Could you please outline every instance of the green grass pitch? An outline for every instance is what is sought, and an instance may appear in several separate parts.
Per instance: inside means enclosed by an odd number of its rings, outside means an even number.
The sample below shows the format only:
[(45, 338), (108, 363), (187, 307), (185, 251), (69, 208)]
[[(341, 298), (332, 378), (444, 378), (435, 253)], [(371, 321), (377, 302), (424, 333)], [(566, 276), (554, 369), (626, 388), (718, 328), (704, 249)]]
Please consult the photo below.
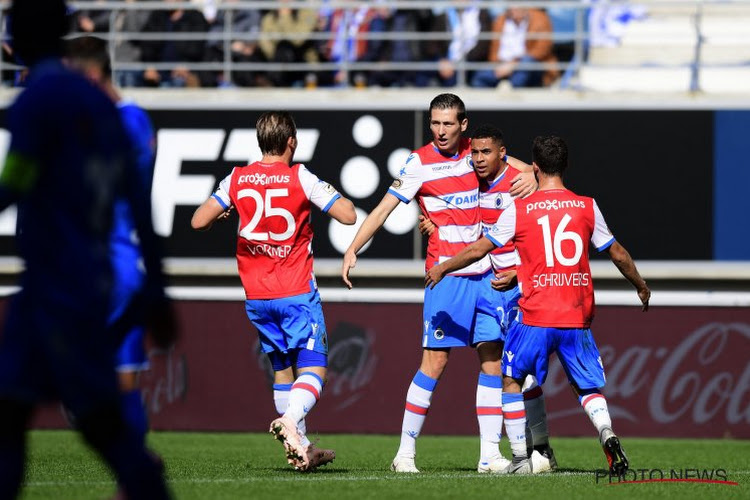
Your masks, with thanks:
[[(728, 480), (740, 485), (692, 483), (609, 484), (603, 479), (596, 483), (594, 470), (604, 468), (605, 459), (594, 438), (557, 438), (552, 441), (561, 470), (550, 474), (514, 477), (477, 474), (478, 444), (476, 437), (421, 436), (418, 443), (417, 465), (423, 472), (418, 475), (398, 475), (387, 470), (398, 445), (398, 436), (362, 435), (319, 435), (319, 445), (336, 449), (337, 461), (312, 473), (298, 473), (285, 463), (281, 445), (268, 434), (154, 432), (149, 437), (150, 444), (166, 461), (170, 489), (177, 499), (300, 499), (304, 500), (441, 498), (450, 499), (538, 499), (583, 498), (587, 496), (621, 498), (750, 498), (750, 440), (637, 439), (624, 437), (623, 443), (634, 469), (724, 469)], [(29, 455), (23, 499), (99, 499), (111, 497), (116, 490), (109, 473), (83, 445), (77, 435), (69, 431), (32, 431), (29, 436)], [(503, 451), (508, 456), (507, 443)]]

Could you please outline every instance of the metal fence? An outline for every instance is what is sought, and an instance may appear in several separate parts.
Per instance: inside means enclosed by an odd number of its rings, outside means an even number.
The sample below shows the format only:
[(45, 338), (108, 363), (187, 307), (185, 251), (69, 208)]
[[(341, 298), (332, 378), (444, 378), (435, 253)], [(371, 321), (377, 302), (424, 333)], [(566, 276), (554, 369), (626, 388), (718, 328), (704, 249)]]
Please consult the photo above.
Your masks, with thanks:
[[(454, 35), (449, 31), (372, 32), (351, 30), (349, 44), (345, 44), (336, 61), (298, 62), (240, 62), (233, 60), (231, 46), (234, 41), (281, 40), (308, 41), (314, 44), (328, 44), (337, 34), (325, 28), (308, 33), (253, 32), (235, 31), (232, 19), (238, 12), (252, 10), (265, 12), (282, 9), (309, 9), (324, 17), (338, 9), (355, 12), (361, 9), (386, 9), (390, 11), (427, 11), (435, 14), (451, 8), (485, 9), (495, 16), (512, 7), (540, 8), (563, 16), (553, 18), (554, 28), (550, 33), (528, 34), (531, 39), (548, 39), (557, 44), (565, 44), (570, 48), (569, 60), (554, 62), (519, 62), (516, 69), (537, 71), (558, 70), (561, 76), (555, 85), (564, 88), (588, 88), (581, 70), (595, 74), (599, 69), (617, 70), (622, 73), (603, 77), (622, 80), (632, 70), (644, 75), (650, 70), (661, 70), (662, 79), (678, 79), (684, 83), (673, 82), (679, 90), (700, 91), (702, 86), (701, 72), (707, 69), (736, 69), (748, 71), (750, 62), (750, 3), (745, 0), (645, 0), (641, 2), (606, 0), (486, 1), (447, 0), (437, 1), (409, 0), (348, 1), (344, 0), (296, 0), (284, 1), (204, 0), (200, 2), (160, 1), (90, 1), (69, 2), (72, 10), (109, 13), (108, 32), (93, 33), (109, 41), (114, 73), (141, 72), (149, 68), (159, 71), (171, 71), (182, 68), (192, 71), (217, 73), (223, 82), (231, 82), (236, 72), (274, 72), (302, 74), (339, 73), (338, 86), (361, 85), (354, 75), (377, 71), (410, 72), (436, 72), (442, 63), (434, 60), (364, 62), (353, 57), (350, 51), (354, 43), (376, 41), (450, 42)], [(118, 17), (127, 12), (148, 12), (172, 9), (212, 9), (225, 15), (223, 29), (187, 33), (127, 31), (121, 29)], [(196, 41), (220, 47), (221, 59), (212, 61), (128, 61), (119, 57), (117, 46), (145, 41)], [(455, 85), (461, 87), (469, 85), (469, 73), (479, 70), (493, 69), (499, 63), (486, 61), (469, 61), (462, 55), (453, 62), (456, 76)], [(722, 54), (718, 62), (706, 56), (709, 44)], [(349, 33), (352, 16), (346, 16), (337, 30)], [(0, 70), (18, 69), (5, 54), (6, 60), (0, 60)], [(489, 41), (498, 34), (484, 31), (475, 38), (480, 41)], [(607, 39), (602, 46), (600, 28)], [(606, 33), (608, 21), (613, 33)]]

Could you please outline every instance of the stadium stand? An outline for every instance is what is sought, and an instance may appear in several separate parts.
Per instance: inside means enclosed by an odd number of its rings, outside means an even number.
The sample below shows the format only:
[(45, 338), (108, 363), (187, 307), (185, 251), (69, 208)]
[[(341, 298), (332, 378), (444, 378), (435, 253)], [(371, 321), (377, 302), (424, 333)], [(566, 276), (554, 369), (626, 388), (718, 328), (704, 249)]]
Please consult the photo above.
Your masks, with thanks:
[[(376, 2), (329, 2), (321, 0), (292, 0), (281, 2), (218, 0), (145, 2), (138, 0), (97, 2), (71, 1), (75, 32), (81, 34), (93, 31), (113, 42), (114, 69), (122, 85), (141, 86), (145, 69), (153, 68), (163, 75), (188, 70), (201, 76), (188, 85), (207, 87), (304, 86), (427, 86), (439, 84), (432, 79), (396, 78), (393, 74), (427, 74), (438, 71), (441, 62), (424, 51), (431, 46), (450, 43), (458, 29), (431, 32), (432, 18), (460, 19), (463, 10), (487, 9), (493, 17), (504, 12), (496, 3), (480, 0), (472, 2), (446, 0), (439, 5), (427, 1), (380, 0)], [(562, 76), (550, 86), (586, 91), (682, 92), (733, 93), (750, 89), (750, 4), (742, 1), (644, 0), (637, 2), (606, 0), (578, 1), (540, 0), (531, 6), (547, 9), (554, 32), (538, 36), (553, 38), (556, 63), (527, 63), (526, 69), (559, 70)], [(252, 50), (258, 40), (258, 26), (248, 30), (242, 19), (254, 11), (260, 16), (274, 15), (285, 10), (310, 12), (318, 18), (314, 27), (293, 36), (292, 46), (301, 48), (287, 57), (253, 56)], [(156, 30), (133, 20), (168, 12), (188, 11), (210, 29), (186, 30), (179, 20), (166, 21)], [(470, 86), (472, 72), (493, 68), (496, 63), (466, 58), (456, 64), (458, 86)], [(12, 54), (12, 41), (6, 38), (0, 68), (5, 86), (17, 84), (19, 67)], [(387, 53), (374, 57), (371, 49), (396, 43), (408, 42), (412, 55), (396, 57)], [(150, 46), (175, 47), (187, 44), (204, 48), (181, 61), (177, 50), (151, 55)], [(288, 38), (288, 27), (283, 26), (264, 35), (265, 43), (275, 43)], [(397, 14), (409, 13), (409, 23), (386, 23)], [(494, 34), (487, 30), (479, 34), (479, 41), (490, 42)], [(372, 75), (386, 71), (389, 78), (357, 78), (357, 75)], [(335, 42), (342, 52), (333, 57), (328, 49)], [(508, 7), (532, 4), (509, 1)], [(265, 75), (288, 75), (267, 79)]]
[(616, 43), (591, 47), (587, 64), (581, 68), (580, 85), (583, 89), (599, 91), (701, 91), (709, 93), (729, 93), (746, 92), (750, 85), (750, 33), (746, 28), (750, 19), (750, 9), (747, 4), (720, 2), (687, 3), (683, 2), (645, 2), (645, 10), (639, 16), (620, 26), (621, 32)]

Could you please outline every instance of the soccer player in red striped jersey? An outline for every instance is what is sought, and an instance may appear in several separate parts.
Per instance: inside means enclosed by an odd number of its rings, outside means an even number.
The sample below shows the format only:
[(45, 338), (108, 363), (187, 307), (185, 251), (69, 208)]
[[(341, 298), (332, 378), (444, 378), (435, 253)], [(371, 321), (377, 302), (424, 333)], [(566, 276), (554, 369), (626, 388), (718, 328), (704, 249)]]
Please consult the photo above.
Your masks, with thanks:
[(299, 470), (309, 470), (332, 461), (335, 455), (332, 450), (317, 449), (306, 439), (304, 418), (320, 398), (327, 372), (328, 343), (321, 302), (313, 272), (311, 210), (313, 204), (342, 224), (355, 224), (356, 216), (352, 202), (342, 196), (329, 184), (320, 180), (302, 164), (291, 164), (297, 145), (297, 129), (292, 117), (288, 112), (274, 111), (262, 114), (256, 124), (258, 143), (263, 156), (261, 160), (247, 166), (237, 167), (222, 181), (214, 194), (196, 210), (191, 223), (194, 229), (205, 230), (232, 208), (236, 209), (240, 218), (236, 252), (240, 276), (246, 295), (246, 313), (258, 332), (262, 349), (268, 356), (274, 371), (274, 402), (281, 416), (272, 422), (270, 430), (283, 444), (289, 463)]
[[(342, 280), (350, 288), (349, 272), (356, 264), (356, 254), (373, 236), (400, 202), (407, 203), (416, 198), (420, 207), (440, 228), (428, 240), (426, 270), (451, 257), (481, 236), (481, 216), (479, 208), (479, 183), (471, 165), (470, 141), (462, 136), (468, 125), (464, 102), (455, 94), (440, 94), (433, 99), (429, 108), (430, 129), (433, 135), (433, 141), (411, 153), (401, 169), (400, 173), (380, 203), (364, 221), (343, 258)], [(479, 304), (490, 269), (489, 259), (485, 258), (462, 269), (457, 269), (449, 278), (450, 286), (438, 291), (425, 290), (422, 339), (423, 354), (421, 364), (408, 389), (399, 450), (390, 467), (396, 472), (419, 473), (415, 464), (416, 442), (431, 403), (432, 395), (448, 361), (449, 352), (453, 347), (476, 346), (482, 368), (479, 384), (499, 390), (500, 379), (487, 371), (487, 366), (499, 362), (497, 349), (487, 349), (488, 340), (478, 335), (474, 325), (482, 315), (494, 323), (494, 311), (481, 311)], [(523, 194), (537, 187), (531, 172), (517, 180), (515, 189)], [(502, 410), (497, 405), (485, 409), (493, 414)]]
[(589, 264), (587, 242), (591, 242), (599, 251), (607, 251), (614, 264), (636, 289), (644, 311), (648, 309), (650, 290), (638, 271), (630, 255), (612, 236), (594, 199), (577, 195), (563, 187), (562, 176), (567, 166), (567, 145), (560, 137), (551, 136), (535, 138), (532, 153), (535, 171), (539, 177), (539, 191), (524, 199), (517, 199), (503, 213), (488, 234), (462, 251), (454, 258), (428, 271), (425, 282), (428, 288), (434, 288), (446, 274), (483, 258), (491, 251), (513, 240), (520, 255), (518, 279), (523, 295), (519, 301), (520, 313), (507, 335), (502, 368), (504, 376), (503, 408), (506, 427), (513, 453), (513, 461), (507, 471), (511, 473), (531, 473), (525, 442), (525, 414), (520, 384), (527, 375), (534, 374), (542, 384), (547, 374), (549, 355), (556, 353), (582, 406), (596, 428), (612, 474), (620, 476), (627, 471), (629, 464), (618, 438), (614, 433), (605, 398), (600, 391), (605, 384), (603, 364), (590, 329), (594, 314), (594, 293)]
[[(495, 337), (488, 338), (490, 343), (482, 348), (484, 352), (494, 352), (480, 376), (477, 392), (477, 415), (481, 438), (479, 472), (503, 473), (511, 462), (499, 454), (498, 447), (502, 426), (501, 356), (508, 327), (515, 321), (520, 295), (516, 277), (516, 266), (518, 259), (514, 243), (510, 241), (502, 247), (496, 248), (489, 254), (493, 273), (486, 281), (485, 293), (480, 300), (480, 306), (484, 311), (495, 312), (495, 321), (486, 321), (486, 315), (479, 316), (475, 329), (498, 333)], [(514, 158), (508, 158), (502, 131), (492, 125), (484, 124), (473, 130), (471, 142), (471, 155), (475, 173), (479, 181), (479, 198), (483, 235), (491, 228), (505, 209), (513, 202), (511, 181), (522, 171), (529, 171), (532, 167)], [(558, 467), (550, 444), (543, 391), (533, 376), (528, 376), (523, 385), (524, 404), (527, 415), (527, 433), (529, 454), (533, 464), (534, 473), (542, 473)], [(430, 219), (420, 215), (420, 230), (426, 235), (437, 229)], [(499, 408), (498, 412), (488, 412), (488, 408)]]

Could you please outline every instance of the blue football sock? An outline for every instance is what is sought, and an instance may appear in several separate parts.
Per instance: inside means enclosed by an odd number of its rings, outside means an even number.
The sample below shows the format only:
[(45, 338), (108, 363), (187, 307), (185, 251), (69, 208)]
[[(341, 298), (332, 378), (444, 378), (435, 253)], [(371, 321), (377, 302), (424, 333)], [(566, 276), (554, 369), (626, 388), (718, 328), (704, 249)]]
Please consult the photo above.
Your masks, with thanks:
[(121, 400), (124, 418), (132, 434), (138, 438), (142, 443), (145, 442), (145, 437), (148, 430), (148, 421), (144, 405), (143, 404), (141, 394), (139, 390), (126, 392), (121, 394)]

